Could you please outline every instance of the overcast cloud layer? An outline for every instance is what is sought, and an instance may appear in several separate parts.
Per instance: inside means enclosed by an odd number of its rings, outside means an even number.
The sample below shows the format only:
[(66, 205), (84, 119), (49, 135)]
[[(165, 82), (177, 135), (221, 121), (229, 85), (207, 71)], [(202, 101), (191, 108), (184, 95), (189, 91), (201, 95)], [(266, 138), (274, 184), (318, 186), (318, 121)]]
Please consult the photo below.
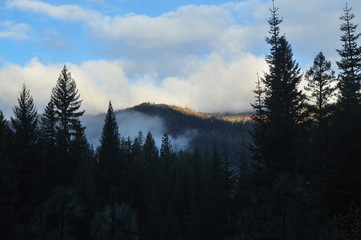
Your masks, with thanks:
[[(0, 10), (6, 13), (0, 17), (0, 44), (7, 47), (0, 55), (0, 108), (9, 116), (23, 82), (29, 87), (40, 113), (49, 100), (51, 91), (64, 64), (69, 68), (83, 98), (83, 108), (89, 113), (105, 112), (109, 99), (116, 109), (128, 107), (143, 102), (165, 103), (188, 107), (205, 112), (228, 111), (245, 111), (250, 109), (250, 103), (254, 101), (252, 91), (258, 73), (262, 76), (267, 69), (264, 59), (269, 50), (264, 40), (268, 32), (269, 9), (272, 5), (272, 1), (252, 0), (220, 3), (216, 5), (207, 4), (178, 6), (155, 16), (134, 12), (112, 13), (94, 5), (87, 5), (85, 0), (70, 4), (67, 0), (59, 1), (10, 0), (1, 2)], [(318, 52), (322, 50), (327, 58), (334, 61), (338, 58), (336, 50), (340, 48), (339, 16), (343, 13), (344, 1), (314, 0), (278, 0), (279, 14), (285, 19), (281, 26), (281, 32), (285, 33), (293, 48), (295, 57), (304, 71), (309, 68)], [(361, 0), (350, 0), (349, 4), (356, 16), (354, 23), (361, 23)], [(108, 2), (121, 4), (122, 1), (105, 1), (96, 1), (103, 6)]]

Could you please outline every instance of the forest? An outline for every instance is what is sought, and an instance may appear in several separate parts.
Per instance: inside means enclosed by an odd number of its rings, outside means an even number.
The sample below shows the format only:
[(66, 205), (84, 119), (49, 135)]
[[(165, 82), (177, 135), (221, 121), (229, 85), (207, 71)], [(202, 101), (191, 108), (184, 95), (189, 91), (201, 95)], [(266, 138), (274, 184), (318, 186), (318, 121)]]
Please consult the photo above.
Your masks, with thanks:
[[(151, 132), (138, 134), (134, 139), (121, 137), (111, 101), (106, 113), (99, 145), (94, 149), (87, 140), (81, 118), (85, 112), (81, 108), (82, 100), (75, 81), (64, 65), (43, 114), (38, 115), (30, 90), (23, 84), (9, 122), (0, 110), (0, 239), (23, 239), (60, 240), (71, 239), (104, 240), (108, 239), (183, 240), (220, 239), (232, 240), (236, 239), (277, 240), (333, 239), (348, 240), (361, 238), (361, 88), (361, 48), (359, 41), (361, 35), (352, 21), (354, 17), (352, 10), (347, 4), (340, 19), (340, 39), (342, 46), (338, 51), (337, 74), (321, 51), (315, 58), (312, 66), (303, 74), (293, 55), (291, 45), (280, 31), (282, 20), (275, 5), (270, 9), (269, 30), (266, 41), (271, 48), (265, 59), (270, 70), (255, 82), (252, 122), (247, 150), (250, 154), (239, 154), (237, 167), (230, 163), (227, 147), (237, 148), (237, 145), (219, 146), (210, 142), (201, 152), (197, 146), (191, 151), (175, 151), (168, 135), (164, 134), (160, 148), (156, 145)], [(299, 87), (302, 80), (306, 83), (304, 88)]]

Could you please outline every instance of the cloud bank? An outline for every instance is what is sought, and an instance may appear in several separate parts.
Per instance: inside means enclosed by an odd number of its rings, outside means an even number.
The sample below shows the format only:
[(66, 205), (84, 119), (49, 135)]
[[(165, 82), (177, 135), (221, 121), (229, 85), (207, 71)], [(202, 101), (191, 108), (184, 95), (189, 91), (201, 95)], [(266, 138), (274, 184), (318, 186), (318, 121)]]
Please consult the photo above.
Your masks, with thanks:
[[(115, 109), (125, 108), (144, 102), (151, 102), (173, 104), (192, 108), (206, 112), (212, 112), (221, 110), (232, 111), (240, 111), (249, 109), (249, 105), (253, 97), (252, 90), (254, 86), (255, 73), (261, 71), (266, 68), (264, 60), (250, 55), (231, 61), (227, 61), (216, 55), (201, 64), (199, 69), (186, 77), (166, 77), (159, 83), (145, 77), (134, 82), (130, 81), (125, 74), (122, 61), (110, 61), (104, 60), (88, 61), (78, 65), (70, 63), (66, 64), (77, 84), (83, 102), (82, 107), (87, 113), (92, 114), (106, 111), (109, 100), (111, 100)], [(9, 106), (3, 110), (6, 115), (11, 114), (11, 107), (15, 105), (21, 85), (25, 83), (31, 92), (40, 113), (50, 99), (51, 90), (55, 85), (63, 65), (55, 64), (46, 65), (34, 58), (25, 66), (6, 64), (0, 71), (0, 79), (8, 81), (0, 90), (1, 101), (3, 106)], [(253, 67), (241, 68), (249, 64)]]

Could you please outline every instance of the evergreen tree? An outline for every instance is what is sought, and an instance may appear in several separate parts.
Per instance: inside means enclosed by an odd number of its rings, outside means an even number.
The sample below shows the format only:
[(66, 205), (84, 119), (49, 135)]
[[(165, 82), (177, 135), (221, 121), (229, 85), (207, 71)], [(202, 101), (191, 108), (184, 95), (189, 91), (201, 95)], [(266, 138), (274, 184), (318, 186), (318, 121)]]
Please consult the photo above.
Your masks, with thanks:
[(168, 165), (169, 165), (173, 154), (172, 146), (168, 135), (167, 134), (164, 134), (163, 138), (162, 136), (162, 142), (160, 150), (160, 157), (165, 164)]
[(144, 187), (144, 202), (147, 204), (144, 213), (144, 220), (142, 228), (145, 233), (148, 237), (148, 239), (159, 239), (161, 232), (161, 220), (162, 214), (160, 192), (161, 180), (161, 173), (160, 169), (159, 152), (152, 134), (148, 132), (145, 139), (143, 146), (143, 158), (144, 177), (143, 181)]
[[(54, 112), (56, 121), (55, 127), (56, 131), (56, 151), (57, 157), (54, 159), (56, 172), (54, 174), (56, 185), (68, 186), (73, 184), (75, 171), (74, 166), (76, 164), (71, 156), (72, 143), (75, 137), (77, 128), (80, 126), (80, 118), (84, 113), (84, 111), (79, 111), (82, 101), (78, 92), (75, 81), (66, 67), (65, 65), (59, 76), (56, 86), (52, 89), (51, 102), (48, 106), (47, 112), (49, 119), (47, 119), (51, 125), (53, 110)], [(47, 127), (54, 127), (50, 125)], [(54, 110), (52, 108), (53, 103)]]
[(117, 164), (116, 163), (118, 157), (120, 153), (120, 141), (119, 128), (115, 116), (111, 102), (109, 102), (108, 110), (105, 119), (102, 133), (100, 141), (100, 145), (98, 149), (99, 164), (104, 166), (106, 168), (110, 169)]
[(110, 193), (110, 188), (114, 188), (118, 185), (118, 181), (120, 174), (122, 166), (121, 167), (120, 150), (120, 141), (119, 128), (115, 116), (111, 102), (110, 101), (105, 119), (101, 137), (100, 141), (100, 145), (97, 150), (97, 154), (100, 173), (102, 184), (99, 190), (101, 190), (103, 197), (108, 198)]
[(352, 23), (354, 16), (351, 12), (351, 8), (346, 5), (344, 13), (341, 17), (342, 23), (340, 29), (343, 33), (341, 37), (342, 47), (338, 52), (341, 58), (337, 63), (340, 70), (339, 80), (338, 84), (339, 94), (337, 105), (333, 121), (331, 162), (330, 177), (328, 184), (328, 190), (325, 197), (330, 208), (336, 213), (347, 209), (352, 202), (357, 205), (361, 205), (361, 180), (358, 176), (361, 169), (361, 151), (361, 105), (360, 90), (361, 68), (361, 48), (357, 42), (361, 35), (361, 33), (356, 33), (357, 25)]
[(344, 14), (339, 18), (344, 22), (341, 25), (340, 30), (344, 33), (341, 37), (342, 45), (342, 49), (337, 50), (340, 56), (341, 56), (341, 60), (336, 62), (341, 72), (340, 71), (339, 91), (340, 89), (339, 103), (342, 109), (347, 110), (348, 106), (353, 107), (352, 105), (356, 104), (360, 104), (360, 93), (361, 71), (361, 46), (358, 46), (358, 40), (361, 35), (361, 33), (356, 33), (357, 25), (351, 22), (355, 16), (355, 15), (351, 13), (352, 8), (348, 8), (347, 3), (344, 10)]
[(307, 84), (305, 88), (310, 94), (309, 100), (312, 105), (312, 114), (317, 123), (321, 125), (323, 120), (330, 115), (330, 111), (328, 108), (332, 99), (334, 96), (336, 88), (333, 84), (336, 80), (335, 73), (331, 67), (331, 62), (326, 60), (326, 59), (322, 52), (321, 52), (315, 57), (314, 61), (313, 66), (306, 72), (305, 77)]
[(155, 167), (155, 166), (158, 162), (158, 158), (159, 156), (157, 147), (155, 141), (151, 132), (148, 132), (144, 143), (143, 148), (144, 153), (147, 163), (151, 165), (149, 166)]
[(161, 197), (160, 195), (161, 201), (161, 206), (163, 215), (165, 215), (171, 207), (170, 204), (172, 193), (172, 184), (173, 182), (171, 181), (172, 177), (172, 169), (174, 168), (175, 162), (175, 155), (173, 152), (172, 144), (171, 143), (168, 135), (164, 134), (162, 138), (162, 141), (160, 151), (160, 169), (161, 173), (160, 178), (160, 187)]
[(15, 142), (16, 150), (15, 154), (20, 162), (24, 158), (28, 156), (33, 154), (33, 150), (34, 146), (37, 141), (38, 137), (38, 122), (37, 111), (34, 105), (33, 98), (30, 94), (30, 92), (24, 84), (23, 84), (18, 100), (18, 105), (13, 108), (15, 118), (11, 117), (11, 121), (15, 132)]
[[(269, 72), (260, 80), (264, 87), (260, 90), (259, 83), (256, 90), (256, 102), (253, 106), (256, 111), (253, 117), (255, 121), (255, 130), (252, 134), (253, 140), (252, 148), (254, 168), (249, 177), (249, 181), (252, 185), (251, 190), (241, 185), (237, 191), (246, 190), (237, 194), (243, 200), (242, 194), (248, 194), (243, 197), (249, 199), (241, 203), (240, 216), (241, 238), (250, 239), (330, 239), (328, 235), (324, 236), (323, 231), (327, 229), (327, 217), (324, 212), (319, 206), (318, 192), (311, 187), (310, 180), (313, 176), (305, 148), (307, 142), (303, 134), (305, 130), (303, 113), (305, 96), (298, 88), (301, 78), (300, 69), (293, 56), (291, 47), (284, 35), (280, 35), (279, 25), (283, 21), (278, 17), (277, 8), (271, 9), (271, 17), (268, 21), (270, 26), (270, 36), (265, 39), (271, 47), (270, 54), (265, 57), (269, 67)], [(310, 227), (318, 223), (316, 228)], [(247, 174), (244, 179), (248, 182)], [(304, 224), (308, 222), (311, 226)]]
[(311, 142), (314, 143), (312, 150), (316, 153), (314, 157), (315, 158), (314, 165), (316, 170), (321, 178), (320, 180), (320, 184), (325, 185), (325, 179), (328, 174), (328, 160), (327, 162), (328, 155), (330, 132), (329, 125), (330, 127), (330, 119), (333, 112), (331, 103), (330, 103), (334, 96), (336, 88), (334, 84), (336, 80), (335, 73), (331, 68), (331, 62), (327, 60), (321, 51), (315, 58), (313, 66), (306, 72), (305, 77), (307, 84), (305, 88), (310, 94), (309, 98), (310, 104), (308, 107), (311, 118), (312, 124), (310, 131)]
[(16, 205), (19, 196), (18, 189), (18, 182), (15, 165), (12, 158), (11, 153), (12, 144), (13, 138), (13, 134), (10, 129), (9, 125), (1, 110), (0, 112), (0, 214), (0, 224), (2, 231), (0, 231), (0, 239), (16, 239), (18, 228), (19, 212)]
[(33, 99), (24, 83), (18, 96), (18, 104), (13, 109), (15, 118), (11, 117), (12, 125), (14, 129), (14, 140), (13, 155), (17, 172), (19, 198), (16, 204), (21, 213), (19, 222), (21, 223), (23, 227), (19, 232), (22, 239), (27, 239), (29, 233), (26, 227), (30, 218), (32, 210), (38, 206), (42, 200), (43, 196), (43, 177), (42, 173), (43, 169), (38, 153), (37, 145), (38, 141), (38, 122), (37, 111), (34, 105)]
[[(271, 10), (272, 17), (268, 20), (270, 27), (270, 37), (265, 38), (267, 42), (271, 47), (271, 52), (266, 58), (269, 68), (269, 73), (266, 73), (264, 78), (261, 78), (261, 82), (264, 86), (263, 90), (258, 86), (256, 90), (257, 97), (256, 102), (253, 106), (257, 112), (252, 116), (256, 123), (253, 135), (253, 149), (254, 157), (259, 165), (268, 169), (274, 174), (285, 171), (294, 172), (300, 172), (304, 166), (300, 165), (303, 155), (300, 150), (302, 138), (301, 128), (299, 123), (303, 120), (300, 115), (303, 108), (304, 95), (298, 90), (298, 86), (301, 80), (300, 68), (293, 58), (292, 50), (284, 35), (280, 35), (279, 24), (283, 21), (278, 17), (277, 10), (274, 6)], [(263, 100), (260, 96), (263, 95)]]
[(79, 111), (82, 101), (78, 92), (75, 81), (72, 77), (65, 65), (61, 72), (56, 85), (52, 92), (51, 101), (53, 102), (55, 109), (55, 115), (58, 122), (57, 127), (57, 140), (58, 148), (64, 153), (68, 152), (70, 147), (71, 141), (75, 134), (75, 129), (79, 121), (79, 119), (84, 113), (84, 111)]

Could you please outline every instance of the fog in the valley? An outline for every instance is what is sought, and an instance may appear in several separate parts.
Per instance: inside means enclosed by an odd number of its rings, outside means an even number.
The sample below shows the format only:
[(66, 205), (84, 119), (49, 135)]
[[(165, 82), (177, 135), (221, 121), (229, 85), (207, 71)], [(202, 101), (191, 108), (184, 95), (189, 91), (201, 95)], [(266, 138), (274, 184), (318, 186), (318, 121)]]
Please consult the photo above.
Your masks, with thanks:
[[(135, 111), (127, 110), (125, 111), (117, 112), (116, 117), (119, 128), (119, 132), (121, 137), (128, 138), (129, 136), (132, 140), (138, 135), (140, 131), (143, 133), (144, 139), (149, 131), (151, 133), (154, 139), (158, 148), (160, 148), (162, 138), (165, 134), (169, 134), (168, 130), (165, 123), (163, 119), (157, 116), (151, 116)], [(101, 114), (97, 115), (87, 115), (82, 118), (82, 122), (85, 127), (86, 125), (86, 135), (90, 144), (95, 148), (100, 144), (100, 140), (103, 126), (104, 124), (105, 114)], [(169, 135), (170, 140), (174, 150), (186, 150), (189, 146), (190, 141), (196, 136), (197, 130), (192, 129), (190, 130), (185, 130), (185, 132), (179, 135), (175, 136)]]

